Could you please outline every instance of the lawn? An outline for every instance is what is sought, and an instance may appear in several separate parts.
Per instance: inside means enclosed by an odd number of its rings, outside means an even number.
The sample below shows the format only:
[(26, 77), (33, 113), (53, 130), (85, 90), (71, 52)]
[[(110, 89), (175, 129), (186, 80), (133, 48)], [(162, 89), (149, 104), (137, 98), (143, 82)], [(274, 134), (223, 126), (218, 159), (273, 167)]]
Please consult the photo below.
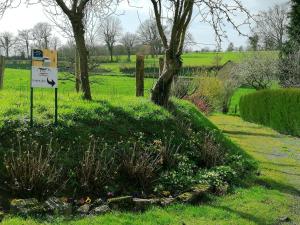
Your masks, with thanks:
[[(300, 185), (298, 180), (300, 164), (297, 158), (299, 154), (299, 139), (281, 135), (268, 128), (241, 121), (238, 117), (216, 115), (210, 119), (223, 130), (225, 134), (249, 154), (260, 162), (262, 176), (250, 183), (246, 183), (242, 187), (238, 187), (227, 196), (220, 197), (210, 196), (209, 200), (198, 205), (176, 205), (165, 208), (154, 208), (142, 213), (116, 212), (103, 216), (72, 219), (50, 217), (48, 222), (36, 219), (13, 217), (6, 217), (2, 224), (71, 224), (172, 224), (203, 224), (222, 225), (279, 224), (279, 218), (288, 216), (295, 224), (300, 223), (300, 219), (298, 214), (299, 206), (298, 202)], [(101, 121), (101, 129), (111, 138), (117, 131), (113, 128), (118, 124), (118, 133), (124, 135), (134, 129), (141, 129), (146, 132), (154, 129), (158, 130), (158, 135), (162, 127), (168, 128), (168, 124), (173, 123), (173, 119), (167, 111), (151, 104), (147, 99), (134, 97), (135, 78), (116, 76), (91, 76), (94, 100), (91, 104), (80, 99), (80, 95), (74, 94), (74, 80), (64, 74), (60, 74), (59, 89), (59, 108), (60, 120), (68, 120), (68, 126), (72, 125), (72, 121), (83, 122), (84, 113), (91, 113), (91, 116)], [(28, 121), (29, 103), (29, 71), (7, 69), (5, 80), (5, 90), (0, 92), (0, 120), (8, 117), (14, 120)], [(35, 90), (35, 96), (36, 106), (35, 110), (37, 123), (51, 122), (53, 107), (52, 90)], [(240, 96), (251, 90), (240, 89), (232, 101), (232, 105), (236, 104)], [(203, 126), (212, 126), (204, 118), (200, 120), (196, 117), (198, 122)], [(149, 90), (153, 83), (153, 79), (146, 79), (146, 89)], [(190, 111), (182, 117), (187, 117), (191, 113), (198, 114)], [(103, 105), (99, 114), (99, 103)], [(73, 112), (76, 108), (81, 109), (77, 112)]]

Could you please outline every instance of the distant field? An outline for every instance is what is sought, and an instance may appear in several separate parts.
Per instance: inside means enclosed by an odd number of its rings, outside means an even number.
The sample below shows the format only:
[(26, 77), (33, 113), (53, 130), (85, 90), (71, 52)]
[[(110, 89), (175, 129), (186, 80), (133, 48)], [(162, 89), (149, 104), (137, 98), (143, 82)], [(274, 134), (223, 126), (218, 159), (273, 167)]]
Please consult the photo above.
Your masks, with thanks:
[[(215, 66), (218, 64), (222, 65), (229, 61), (229, 60), (237, 62), (251, 53), (252, 52), (207, 52), (203, 53), (188, 53), (182, 55), (183, 62), (183, 66), (190, 66), (194, 67), (199, 66)], [(110, 63), (102, 63), (101, 67), (106, 69), (110, 69), (114, 72), (120, 72), (120, 66), (127, 67), (135, 67), (136, 57), (137, 56), (133, 55), (129, 64), (127, 61), (127, 56), (118, 56), (118, 62)], [(159, 67), (159, 57), (151, 58), (153, 57), (149, 56), (145, 58), (145, 66), (154, 67)], [(269, 53), (276, 56), (278, 54), (275, 52), (271, 52)]]
[[(183, 65), (185, 67), (193, 67), (212, 66), (223, 65), (230, 60), (236, 62), (253, 53), (251, 52), (206, 52), (202, 53), (188, 53), (182, 55)], [(115, 62), (111, 63), (108, 56), (99, 56), (100, 68), (105, 69), (112, 75), (120, 74), (120, 67), (135, 67), (136, 60), (136, 56), (134, 55), (131, 56), (131, 62), (127, 62), (127, 56), (123, 55), (114, 57)], [(145, 56), (145, 67), (152, 67), (159, 68), (159, 57)], [(13, 64), (13, 68), (22, 68), (20, 64), (26, 64), (29, 66), (30, 62), (28, 60), (16, 61), (12, 60), (8, 60), (9, 64)], [(277, 57), (277, 52), (268, 52), (267, 54)], [(69, 63), (65, 61), (61, 61), (62, 64), (70, 66)], [(260, 53), (266, 53), (265, 51)]]

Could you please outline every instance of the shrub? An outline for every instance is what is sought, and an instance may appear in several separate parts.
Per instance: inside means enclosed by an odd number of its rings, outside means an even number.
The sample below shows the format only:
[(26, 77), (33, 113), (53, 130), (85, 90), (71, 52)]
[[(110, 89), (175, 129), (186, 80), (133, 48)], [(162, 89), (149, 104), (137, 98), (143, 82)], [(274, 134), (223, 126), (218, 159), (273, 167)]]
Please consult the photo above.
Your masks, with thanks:
[(216, 131), (212, 130), (211, 131), (193, 132), (190, 133), (190, 137), (188, 141), (189, 154), (190, 158), (194, 160), (199, 168), (208, 168), (215, 167), (215, 166), (223, 164), (225, 158), (225, 154), (226, 150), (221, 144), (219, 140), (217, 140), (217, 135)]
[(121, 155), (120, 173), (121, 177), (131, 184), (129, 186), (138, 186), (144, 190), (150, 190), (154, 181), (157, 177), (158, 172), (161, 167), (162, 162), (160, 161), (161, 157), (157, 151), (155, 145), (147, 145), (141, 141), (137, 141), (134, 145), (124, 149)]
[[(206, 106), (208, 107), (203, 107), (208, 111), (209, 109), (209, 113), (217, 110), (221, 110), (222, 109), (224, 93), (225, 90), (222, 81), (216, 77), (206, 76), (202, 77), (200, 77), (194, 78), (193, 82), (196, 89), (193, 94), (189, 97), (194, 102), (198, 103), (197, 105), (201, 106), (202, 105)], [(204, 104), (200, 104), (201, 100)]]
[(220, 194), (219, 192), (223, 192), (223, 187), (225, 186), (226, 187), (231, 183), (237, 178), (236, 173), (231, 167), (227, 166), (220, 166), (214, 168), (210, 170), (200, 170), (197, 175), (197, 182), (203, 184), (209, 184), (214, 192), (216, 192)]
[(191, 90), (191, 81), (189, 79), (181, 78), (177, 78), (177, 79), (173, 81), (171, 88), (171, 96), (178, 97), (176, 98), (182, 99), (188, 95)]
[(22, 194), (22, 196), (30, 196), (37, 195), (42, 196), (50, 194), (54, 190), (58, 187), (60, 178), (60, 171), (55, 164), (55, 160), (58, 153), (53, 151), (51, 144), (46, 147), (41, 146), (35, 142), (22, 146), (20, 142), (19, 147), (16, 151), (13, 150), (9, 153), (5, 155), (4, 161), (4, 165), (7, 172), (8, 188), (17, 194)]
[(173, 192), (178, 193), (185, 190), (188, 187), (195, 183), (194, 171), (196, 167), (195, 163), (189, 159), (189, 157), (179, 154), (174, 155), (177, 163), (177, 166), (171, 170), (169, 170), (162, 172), (158, 182), (158, 184), (156, 188), (156, 191), (169, 191)]
[(241, 116), (244, 120), (265, 125), (270, 127), (282, 133), (298, 136), (300, 136), (300, 89), (279, 89), (277, 90), (268, 90), (256, 92), (248, 95), (243, 96), (240, 101), (240, 112)]
[(280, 59), (279, 66), (279, 75), (280, 85), (285, 88), (292, 88), (292, 87), (296, 88), (300, 88), (300, 49), (299, 51), (292, 53), (290, 53)]
[(278, 60), (272, 56), (268, 54), (263, 54), (260, 52), (258, 52), (249, 57), (243, 59), (243, 61), (236, 66), (232, 73), (235, 77), (239, 77), (242, 84), (247, 86), (252, 87), (257, 90), (265, 89), (270, 88), (273, 82), (276, 78), (278, 74)]
[(113, 181), (116, 176), (117, 170), (118, 169), (115, 162), (114, 150), (112, 146), (109, 146), (96, 140), (92, 140), (88, 148), (84, 153), (82, 159), (79, 164), (77, 171), (77, 179), (81, 189), (85, 193), (98, 193), (104, 190), (106, 185), (108, 185)]

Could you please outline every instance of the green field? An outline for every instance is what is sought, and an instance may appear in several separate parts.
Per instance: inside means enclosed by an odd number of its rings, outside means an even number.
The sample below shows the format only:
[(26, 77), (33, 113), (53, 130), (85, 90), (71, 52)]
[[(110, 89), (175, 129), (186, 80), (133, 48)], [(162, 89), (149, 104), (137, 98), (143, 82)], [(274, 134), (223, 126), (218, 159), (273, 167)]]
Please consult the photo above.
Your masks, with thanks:
[[(276, 225), (283, 224), (281, 218), (287, 217), (293, 221), (286, 224), (300, 224), (300, 217), (298, 213), (300, 208), (299, 194), (300, 190), (299, 175), (299, 161), (295, 156), (299, 155), (299, 139), (281, 135), (271, 129), (242, 121), (239, 117), (219, 115), (214, 115), (210, 119), (215, 124), (236, 144), (260, 163), (261, 176), (235, 188), (227, 196), (209, 196), (208, 201), (195, 205), (183, 205), (179, 204), (164, 208), (154, 207), (143, 213), (115, 212), (101, 216), (81, 218), (68, 218), (52, 216), (45, 220), (12, 216), (6, 216), (2, 224), (8, 225), (65, 224), (83, 225), (94, 224), (137, 224), (142, 225), (147, 224), (194, 225)], [(118, 68), (123, 65), (134, 66), (134, 60), (129, 64), (125, 62), (125, 57), (121, 56), (122, 63), (104, 63), (100, 65), (114, 71), (109, 75), (90, 75), (93, 102), (81, 100), (81, 93), (77, 94), (74, 90), (75, 80), (71, 75), (64, 73), (59, 73), (59, 123), (72, 131), (72, 135), (77, 136), (93, 131), (102, 133), (107, 140), (114, 141), (117, 136), (127, 137), (137, 131), (141, 131), (151, 136), (154, 130), (157, 137), (164, 137), (167, 129), (176, 131), (180, 135), (185, 133), (181, 129), (180, 120), (192, 122), (201, 127), (214, 126), (190, 106), (190, 104), (175, 100), (178, 115), (156, 106), (149, 101), (150, 90), (154, 83), (155, 79), (145, 79), (145, 98), (135, 98), (135, 79), (131, 77), (121, 76)], [(11, 131), (26, 133), (29, 121), (29, 104), (30, 92), (29, 81), (30, 71), (26, 70), (7, 69), (5, 74), (4, 89), (0, 91), (0, 127), (6, 127)], [(54, 90), (35, 89), (34, 94), (35, 107), (34, 112), (35, 123), (44, 131), (52, 130), (54, 106)], [(183, 55), (184, 65), (192, 66), (213, 65), (216, 53), (194, 53)], [(240, 113), (237, 106), (241, 96), (254, 91), (254, 89), (240, 88), (235, 93), (231, 100), (229, 113)], [(218, 53), (222, 58), (221, 62), (225, 64), (228, 60), (239, 61), (246, 53), (232, 53)], [(146, 58), (146, 65), (158, 64), (158, 59)], [(64, 141), (68, 142), (72, 137), (68, 138)], [(173, 127), (169, 127), (171, 123)]]
[[(249, 56), (253, 52), (206, 52), (202, 53), (186, 53), (182, 55), (183, 65), (185, 67), (200, 67), (207, 66), (205, 67), (213, 66), (222, 65), (230, 60), (235, 62), (239, 61), (245, 57)], [(108, 57), (101, 56), (102, 61), (104, 57), (105, 61), (106, 62), (101, 62), (99, 67), (108, 71), (104, 74), (119, 75), (120, 73), (120, 67), (128, 67), (130, 68), (135, 67), (136, 60), (136, 56), (134, 55), (131, 56), (131, 62), (127, 62), (127, 56), (123, 55), (114, 57), (114, 62), (110, 63)], [(162, 56), (157, 57), (145, 56), (145, 67), (150, 67), (159, 68), (159, 57)], [(26, 60), (7, 60), (11, 63), (14, 64), (13, 68), (20, 69), (17, 63), (26, 64), (30, 65), (30, 62)], [(277, 58), (278, 53), (276, 52), (267, 52), (267, 53)], [(265, 51), (260, 53), (265, 54)], [(94, 60), (97, 61), (97, 59)]]

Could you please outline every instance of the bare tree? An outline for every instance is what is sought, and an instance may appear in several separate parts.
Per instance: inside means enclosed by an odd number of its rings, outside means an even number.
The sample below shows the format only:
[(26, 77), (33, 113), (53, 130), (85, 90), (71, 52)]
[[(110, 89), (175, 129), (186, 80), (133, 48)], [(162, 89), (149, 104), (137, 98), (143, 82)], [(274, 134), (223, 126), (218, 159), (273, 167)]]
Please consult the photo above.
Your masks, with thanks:
[(50, 38), (49, 46), (55, 50), (56, 50), (61, 46), (61, 42), (60, 38), (56, 37), (58, 36), (54, 36)]
[(85, 41), (85, 33), (86, 29), (84, 21), (87, 12), (92, 11), (97, 15), (103, 14), (111, 11), (119, 0), (54, 0), (2, 0), (0, 3), (0, 16), (9, 8), (17, 7), (20, 3), (34, 4), (39, 3), (43, 5), (47, 13), (51, 16), (56, 18), (63, 15), (66, 15), (70, 23), (72, 28), (73, 34), (79, 54), (80, 58), (80, 68), (81, 74), (82, 90), (84, 95), (83, 97), (88, 100), (92, 99), (89, 81), (88, 70), (88, 52)]
[(233, 42), (230, 42), (227, 48), (227, 51), (230, 52), (234, 51), (234, 46)]
[(31, 30), (29, 29), (22, 29), (24, 30), (19, 30), (18, 33), (18, 39), (19, 43), (23, 45), (25, 47), (26, 51), (26, 57), (29, 58), (30, 56), (30, 42), (32, 37)]
[(260, 39), (258, 35), (256, 34), (254, 34), (248, 38), (249, 44), (249, 49), (253, 51), (257, 51), (259, 48), (259, 41)]
[[(279, 71), (279, 75), (280, 85), (285, 88), (300, 88), (300, 50), (297, 51), (290, 53), (281, 59), (280, 58), (279, 66), (280, 70)], [(297, 49), (296, 45), (294, 49)]]
[(197, 44), (195, 41), (193, 36), (192, 33), (188, 32), (187, 33), (185, 39), (184, 48), (183, 46), (184, 51), (188, 51), (188, 48), (193, 46), (193, 45)]
[(259, 39), (263, 41), (265, 46), (270, 46), (270, 43), (274, 43), (275, 47), (275, 49), (280, 50), (281, 50), (284, 42), (286, 41), (287, 37), (287, 26), (289, 21), (288, 16), (288, 12), (289, 10), (287, 4), (283, 4), (285, 5), (276, 5), (272, 8), (271, 8), (267, 11), (261, 11), (256, 17), (256, 26), (254, 30), (254, 31), (259, 37)]
[(49, 44), (52, 33), (52, 28), (50, 24), (42, 22), (43, 23), (38, 23), (33, 27), (32, 31), (32, 35), (33, 39), (36, 43), (37, 47), (47, 49), (49, 48)]
[(238, 77), (241, 83), (241, 84), (249, 86), (257, 90), (265, 89), (270, 88), (273, 82), (276, 78), (278, 74), (278, 60), (270, 53), (265, 53), (259, 52), (252, 55), (247, 55), (232, 71), (232, 77)]
[[(195, 14), (201, 16), (202, 21), (207, 22), (213, 26), (218, 41), (220, 41), (222, 37), (226, 37), (226, 33), (223, 27), (224, 23), (230, 23), (241, 35), (240, 26), (244, 24), (249, 24), (249, 18), (250, 16), (248, 12), (241, 4), (238, 0), (191, 0), (151, 0), (158, 30), (165, 50), (164, 61), (164, 68), (152, 90), (151, 98), (154, 103), (166, 106), (168, 103), (171, 85), (174, 77), (178, 75), (182, 66), (182, 61), (181, 57), (185, 41), (186, 33), (192, 19), (193, 12), (199, 11)], [(171, 28), (170, 35), (168, 35), (164, 28), (164, 24), (166, 20), (171, 21)], [(239, 18), (240, 23), (236, 22), (235, 18)]]
[[(162, 51), (163, 46), (162, 42), (157, 25), (155, 19), (149, 19), (147, 20), (146, 20), (142, 23), (140, 25), (137, 32), (140, 40), (143, 44), (148, 45), (150, 46), (151, 50), (152, 57), (159, 55)], [(165, 32), (166, 30), (166, 26), (162, 24), (162, 28)]]
[(7, 59), (9, 56), (10, 50), (12, 46), (16, 43), (16, 39), (13, 35), (12, 33), (8, 32), (4, 32), (0, 34), (0, 47), (2, 47), (4, 49), (6, 57)]
[(127, 52), (128, 58), (129, 63), (131, 60), (131, 53), (134, 46), (137, 42), (137, 40), (138, 38), (136, 34), (131, 33), (127, 32), (121, 39), (121, 42), (124, 46)]
[(118, 38), (120, 37), (122, 31), (121, 22), (118, 17), (108, 17), (108, 18), (104, 20), (101, 26), (101, 35), (104, 42), (105, 42), (111, 57), (111, 62), (113, 62), (113, 51)]

